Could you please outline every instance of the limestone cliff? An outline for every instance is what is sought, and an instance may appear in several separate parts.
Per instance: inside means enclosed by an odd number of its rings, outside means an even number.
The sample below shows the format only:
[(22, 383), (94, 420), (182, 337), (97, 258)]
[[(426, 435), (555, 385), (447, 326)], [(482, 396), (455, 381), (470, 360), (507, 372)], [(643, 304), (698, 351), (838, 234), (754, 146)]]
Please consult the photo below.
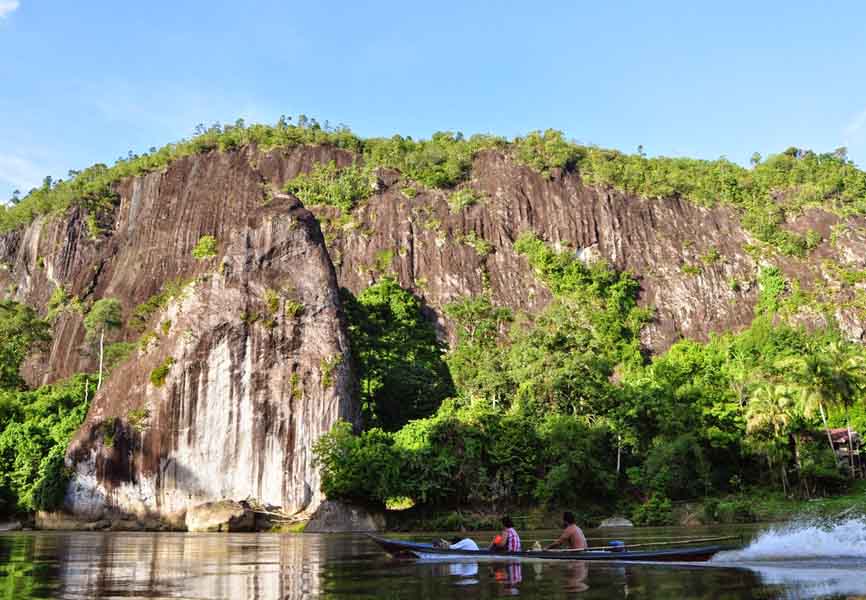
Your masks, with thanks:
[[(247, 153), (192, 157), (172, 164), (166, 171), (124, 181), (119, 187), (120, 202), (114, 213), (102, 216), (104, 233), (90, 237), (82, 214), (77, 209), (64, 217), (39, 220), (25, 231), (3, 236), (0, 250), (8, 268), (3, 276), (16, 284), (15, 297), (34, 305), (45, 305), (53, 290), (60, 285), (84, 302), (102, 297), (118, 298), (128, 313), (172, 283), (175, 291), (146, 316), (142, 334), (127, 327), (121, 336), (138, 342), (133, 354), (116, 368), (94, 399), (87, 420), (71, 446), (68, 455), (76, 474), (67, 496), (68, 507), (78, 514), (96, 514), (106, 507), (139, 514), (172, 515), (193, 504), (216, 499), (253, 499), (291, 511), (314, 509), (321, 500), (317, 474), (312, 464), (311, 444), (339, 418), (353, 420), (352, 377), (336, 279), (317, 222), (294, 198), (265, 196), (262, 182)], [(94, 366), (95, 353), (83, 343), (82, 315), (71, 304), (58, 312), (52, 351), (29, 365), (28, 376), (33, 383), (57, 379), (73, 371)], [(218, 241), (216, 256), (198, 261), (191, 254), (196, 242), (207, 233)]]
[[(555, 171), (547, 178), (498, 151), (485, 151), (475, 158), (469, 186), (481, 192), (484, 201), (459, 211), (450, 210), (446, 192), (428, 189), (410, 199), (402, 190), (412, 186), (393, 171), (381, 174), (381, 192), (355, 210), (348, 222), (332, 207), (312, 208), (320, 218), (341, 285), (358, 292), (387, 272), (395, 274), (403, 286), (412, 289), (430, 305), (446, 332), (450, 329), (440, 310), (444, 305), (465, 296), (489, 292), (494, 303), (535, 312), (551, 298), (525, 261), (512, 248), (521, 231), (534, 231), (543, 239), (587, 259), (603, 257), (618, 269), (631, 271), (641, 283), (640, 304), (655, 308), (655, 319), (643, 330), (643, 343), (649, 351), (661, 352), (679, 338), (706, 340), (709, 334), (741, 329), (751, 322), (757, 297), (756, 277), (761, 266), (775, 264), (817, 302), (824, 302), (853, 340), (866, 340), (866, 308), (860, 300), (866, 285), (845, 283), (833, 264), (856, 270), (866, 268), (866, 219), (857, 216), (845, 220), (818, 209), (809, 210), (786, 226), (799, 233), (814, 228), (825, 240), (805, 258), (782, 257), (759, 245), (742, 226), (738, 214), (730, 207), (704, 208), (680, 199), (640, 199), (609, 189), (583, 186), (579, 174)], [(805, 308), (796, 318), (811, 323), (822, 318)]]
[[(698, 338), (746, 326), (754, 315), (759, 267), (773, 263), (826, 311), (810, 311), (806, 302), (793, 317), (810, 323), (831, 312), (852, 339), (864, 339), (863, 281), (844, 279), (844, 269), (866, 268), (866, 221), (856, 216), (845, 220), (818, 209), (807, 210), (785, 227), (819, 232), (824, 240), (804, 258), (782, 257), (752, 240), (733, 208), (703, 208), (678, 198), (644, 199), (585, 185), (578, 173), (557, 171), (546, 177), (516, 162), (506, 151), (486, 150), (475, 156), (469, 180), (461, 185), (475, 189), (483, 200), (460, 210), (449, 207), (446, 191), (421, 188), (390, 169), (378, 169), (376, 192), (348, 214), (330, 206), (302, 207), (296, 198), (278, 193), (287, 181), (322, 161), (350, 165), (354, 155), (325, 145), (262, 152), (249, 146), (228, 152), (212, 151), (179, 159), (161, 171), (123, 180), (115, 186), (120, 201), (110, 210), (91, 214), (80, 208), (34, 221), (31, 226), (0, 236), (0, 288), (13, 298), (54, 313), (54, 341), (50, 351), (26, 364), (27, 380), (36, 385), (96, 367), (94, 348), (85, 343), (81, 306), (107, 296), (119, 299), (128, 317), (144, 302), (153, 309), (139, 315), (138, 328), (125, 327), (116, 337), (138, 345), (132, 355), (118, 365), (93, 401), (92, 408), (68, 455), (77, 472), (67, 500), (76, 512), (90, 514), (110, 505), (130, 512), (169, 515), (200, 501), (250, 498), (290, 510), (314, 509), (321, 500), (316, 472), (311, 463), (311, 443), (339, 418), (356, 418), (347, 341), (338, 295), (339, 285), (357, 293), (388, 272), (423, 299), (447, 338), (452, 330), (441, 309), (450, 301), (487, 291), (496, 303), (535, 312), (550, 298), (512, 242), (525, 230), (585, 258), (601, 257), (635, 274), (641, 283), (640, 303), (657, 311), (642, 340), (649, 351), (660, 352), (680, 337)], [(204, 234), (214, 236), (218, 247), (214, 257), (196, 261), (191, 251)]]

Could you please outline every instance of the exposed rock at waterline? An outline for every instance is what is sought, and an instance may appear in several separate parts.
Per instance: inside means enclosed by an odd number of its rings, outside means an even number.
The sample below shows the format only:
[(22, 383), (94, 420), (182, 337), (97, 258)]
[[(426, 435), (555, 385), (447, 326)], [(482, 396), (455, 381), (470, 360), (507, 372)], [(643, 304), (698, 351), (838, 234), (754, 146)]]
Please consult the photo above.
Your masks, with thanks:
[(186, 517), (186, 527), (188, 532), (243, 532), (255, 530), (255, 515), (250, 506), (245, 503), (230, 501), (219, 501), (201, 504), (187, 510)]
[(380, 513), (371, 511), (363, 507), (342, 502), (327, 500), (321, 504), (309, 521), (304, 529), (305, 532), (319, 533), (366, 532), (382, 531), (385, 527), (385, 516)]
[(623, 517), (614, 516), (603, 520), (599, 525), (599, 528), (605, 528), (628, 527), (633, 527), (633, 523), (629, 520)]
[(21, 523), (17, 521), (11, 521), (9, 522), (0, 522), (0, 532), (5, 532), (18, 531), (22, 529), (23, 527)]

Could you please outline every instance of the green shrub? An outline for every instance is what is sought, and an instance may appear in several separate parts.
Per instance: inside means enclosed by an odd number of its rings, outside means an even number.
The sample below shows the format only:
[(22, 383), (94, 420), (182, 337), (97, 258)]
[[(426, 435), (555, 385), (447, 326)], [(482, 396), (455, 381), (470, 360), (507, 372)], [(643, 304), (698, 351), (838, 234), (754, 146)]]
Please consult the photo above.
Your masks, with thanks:
[(662, 496), (674, 499), (688, 499), (704, 494), (709, 484), (709, 465), (698, 439), (693, 434), (683, 434), (673, 439), (659, 439), (649, 452), (640, 473), (639, 483), (643, 489), (650, 490)]
[(458, 213), (467, 208), (476, 205), (484, 199), (483, 193), (475, 189), (466, 187), (451, 193), (448, 198), (448, 203), (452, 213)]
[(705, 498), (703, 505), (703, 522), (706, 524), (715, 523), (718, 519), (718, 509), (721, 502), (715, 498)]
[(192, 251), (192, 256), (197, 260), (205, 260), (216, 256), (218, 252), (217, 249), (217, 241), (215, 237), (210, 235), (205, 235), (200, 238)]
[(714, 248), (710, 249), (701, 256), (701, 261), (706, 264), (710, 265), (714, 264), (720, 260), (721, 256), (719, 252)]
[(378, 502), (383, 505), (391, 497), (395, 496), (401, 484), (400, 473), (401, 457), (394, 445), (393, 437), (377, 429), (371, 429), (358, 436), (353, 435), (351, 425), (345, 422), (338, 422), (329, 433), (321, 437), (314, 445), (315, 464), (320, 468), (322, 490), (328, 498), (354, 499), (363, 502)]
[(139, 433), (142, 433), (146, 430), (148, 421), (150, 417), (150, 410), (146, 407), (141, 407), (141, 408), (129, 411), (127, 415), (127, 421), (132, 428)]
[(443, 359), (445, 345), (437, 336), (435, 327), (424, 314), (420, 300), (407, 290), (403, 289), (392, 276), (383, 278), (354, 297), (346, 290), (342, 290), (341, 299), (347, 317), (354, 369), (360, 381), (360, 403), (366, 422), (388, 430), (397, 429), (410, 419), (428, 416), (435, 411), (441, 401), (453, 392), (447, 367)]
[(321, 379), (323, 389), (330, 389), (334, 384), (334, 375), (335, 371), (343, 361), (343, 357), (340, 353), (327, 358), (323, 358), (320, 363)]
[(266, 307), (269, 315), (273, 316), (277, 314), (279, 310), (280, 300), (279, 294), (275, 290), (268, 288), (270, 289), (265, 290), (264, 298)]
[(284, 311), (287, 317), (295, 318), (301, 315), (304, 309), (304, 305), (300, 302), (292, 299), (286, 299), (284, 307)]
[(38, 313), (28, 306), (11, 300), (1, 300), (0, 305), (0, 390), (7, 389), (17, 389), (23, 387), (24, 382), (19, 373), (19, 369), (27, 356), (33, 351), (47, 349), (51, 338), (51, 327), (47, 321), (39, 318)]
[(727, 524), (740, 523), (752, 523), (757, 521), (757, 518), (752, 507), (752, 502), (744, 499), (734, 499), (717, 502), (716, 515), (718, 522)]
[(162, 387), (164, 384), (171, 367), (175, 363), (173, 357), (167, 357), (164, 362), (152, 371), (150, 375), (150, 380), (153, 385), (158, 388)]
[(106, 372), (109, 373), (118, 365), (126, 361), (137, 348), (138, 344), (134, 342), (121, 342), (109, 343), (105, 348), (105, 354), (104, 359)]
[(563, 169), (567, 170), (573, 168), (584, 153), (583, 149), (566, 141), (560, 131), (549, 129), (543, 132), (535, 131), (523, 137), (515, 138), (513, 145), (516, 158), (520, 162), (548, 177), (551, 175), (553, 169)]
[(364, 157), (367, 164), (395, 169), (405, 177), (431, 188), (450, 188), (465, 180), (469, 173), (474, 156), (483, 149), (505, 146), (505, 141), (500, 138), (477, 135), (465, 140), (462, 134), (449, 132), (435, 132), (430, 140), (415, 141), (410, 137), (395, 136), (385, 139), (370, 139), (364, 141)]
[(477, 235), (475, 231), (471, 231), (461, 238), (461, 241), (474, 249), (479, 256), (483, 257), (487, 256), (492, 252), (494, 248), (492, 244), (483, 238)]
[(53, 291), (46, 306), (47, 310), (45, 320), (52, 321), (68, 307), (69, 299), (65, 287), (60, 283)]
[(782, 299), (786, 289), (787, 282), (780, 270), (776, 266), (770, 267), (763, 267), (758, 276), (758, 283), (759, 289), (758, 300), (756, 306), (756, 313), (760, 315), (770, 315), (778, 312), (781, 307)]
[(182, 157), (219, 150), (228, 151), (249, 145), (254, 145), (264, 151), (276, 148), (288, 148), (304, 145), (327, 144), (355, 152), (362, 151), (362, 142), (345, 126), (331, 127), (327, 122), (323, 125), (301, 114), (295, 124), (290, 124), (291, 119), (284, 116), (273, 126), (257, 124), (247, 126), (241, 119), (233, 125), (214, 124), (210, 127), (198, 126), (193, 137), (140, 155), (131, 153), (119, 159), (112, 167), (98, 164), (71, 175), (68, 181), (54, 181), (48, 176), (41, 187), (32, 190), (17, 204), (10, 208), (0, 205), (0, 233), (28, 224), (40, 215), (61, 213), (74, 205), (82, 206), (91, 211), (112, 210), (120, 200), (114, 184), (122, 179), (159, 170)]
[(178, 299), (182, 297), (187, 287), (193, 281), (189, 279), (177, 278), (177, 279), (166, 281), (160, 291), (150, 297), (144, 302), (138, 305), (132, 312), (127, 322), (127, 326), (134, 331), (143, 332), (151, 318), (158, 312), (165, 309), (171, 301)]
[(366, 199), (376, 191), (376, 178), (371, 169), (355, 164), (348, 167), (338, 168), (334, 160), (327, 163), (315, 163), (309, 173), (303, 173), (288, 182), (285, 186), (285, 191), (294, 195), (307, 206), (328, 205), (335, 206), (347, 212), (352, 210), (357, 204)]
[(632, 520), (636, 525), (643, 526), (660, 526), (673, 524), (673, 514), (671, 501), (667, 498), (661, 495), (654, 493), (647, 501), (637, 507), (633, 513)]

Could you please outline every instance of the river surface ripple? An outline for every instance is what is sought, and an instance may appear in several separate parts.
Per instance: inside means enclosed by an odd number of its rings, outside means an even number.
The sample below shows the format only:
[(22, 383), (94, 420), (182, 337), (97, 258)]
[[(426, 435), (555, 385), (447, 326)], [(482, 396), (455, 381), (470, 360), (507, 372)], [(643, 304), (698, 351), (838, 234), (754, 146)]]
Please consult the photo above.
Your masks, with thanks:
[[(699, 599), (784, 598), (788, 599), (866, 597), (866, 556), (837, 556), (831, 543), (842, 534), (830, 527), (807, 530), (801, 529), (764, 531), (756, 528), (701, 531), (679, 528), (588, 531), (588, 536), (597, 540), (614, 536), (630, 541), (726, 533), (743, 533), (749, 542), (746, 552), (724, 555), (710, 564), (664, 565), (537, 561), (520, 563), (493, 562), (399, 561), (389, 558), (362, 535), (32, 532), (0, 534), (0, 597), (17, 599), (140, 598), (270, 600), (305, 598), (457, 598), (464, 599), (509, 596), (556, 598), (688, 598)], [(866, 527), (859, 533), (849, 524), (841, 542), (850, 548), (866, 550)], [(523, 532), (524, 542), (549, 538), (553, 532)], [(815, 553), (816, 542), (824, 537), (825, 546)], [(812, 548), (801, 548), (804, 539), (812, 540)], [(429, 540), (434, 534), (421, 534), (412, 537)], [(490, 534), (477, 534), (478, 541), (486, 541)]]

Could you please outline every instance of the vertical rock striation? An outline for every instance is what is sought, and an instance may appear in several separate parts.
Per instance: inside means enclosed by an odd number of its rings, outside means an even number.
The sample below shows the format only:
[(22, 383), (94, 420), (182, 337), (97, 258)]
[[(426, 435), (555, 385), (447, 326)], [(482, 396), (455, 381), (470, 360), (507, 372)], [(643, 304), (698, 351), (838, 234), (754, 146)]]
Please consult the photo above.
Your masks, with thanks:
[[(0, 282), (9, 297), (43, 308), (62, 285), (66, 298), (54, 321), (54, 342), (49, 352), (27, 363), (25, 376), (34, 385), (60, 379), (76, 371), (96, 369), (96, 351), (84, 341), (83, 315), (73, 297), (84, 306), (104, 296), (119, 299), (128, 318), (136, 306), (149, 300), (153, 306), (138, 328), (127, 326), (118, 338), (137, 344), (129, 358), (117, 366), (95, 397), (85, 423), (71, 444), (68, 458), (76, 473), (67, 495), (68, 507), (76, 514), (91, 516), (108, 508), (141, 515), (172, 516), (201, 501), (250, 499), (288, 511), (315, 510), (321, 500), (318, 476), (312, 462), (312, 445), (339, 419), (354, 420), (353, 379), (335, 274), (317, 221), (295, 198), (271, 194), (255, 164), (261, 155), (249, 148), (239, 152), (212, 153), (180, 159), (162, 171), (122, 181), (117, 187), (121, 201), (113, 211), (98, 218), (103, 231), (94, 231), (81, 209), (38, 220), (25, 229), (0, 236)], [(310, 161), (327, 159), (328, 149), (279, 155), (281, 172), (290, 178)], [(215, 236), (216, 256), (196, 261), (191, 251), (203, 235)]]
[(314, 509), (321, 500), (318, 475), (312, 463), (311, 449), (316, 439), (339, 419), (353, 420), (348, 345), (341, 320), (336, 280), (315, 219), (292, 198), (280, 197), (248, 214), (245, 225), (232, 231), (214, 271), (198, 275), (166, 309), (153, 318), (159, 335), (134, 359), (120, 365), (96, 397), (86, 422), (69, 449), (77, 473), (67, 495), (68, 505), (77, 514), (94, 514), (106, 506), (137, 514), (177, 515), (193, 504), (221, 499), (252, 500), (293, 512)]

